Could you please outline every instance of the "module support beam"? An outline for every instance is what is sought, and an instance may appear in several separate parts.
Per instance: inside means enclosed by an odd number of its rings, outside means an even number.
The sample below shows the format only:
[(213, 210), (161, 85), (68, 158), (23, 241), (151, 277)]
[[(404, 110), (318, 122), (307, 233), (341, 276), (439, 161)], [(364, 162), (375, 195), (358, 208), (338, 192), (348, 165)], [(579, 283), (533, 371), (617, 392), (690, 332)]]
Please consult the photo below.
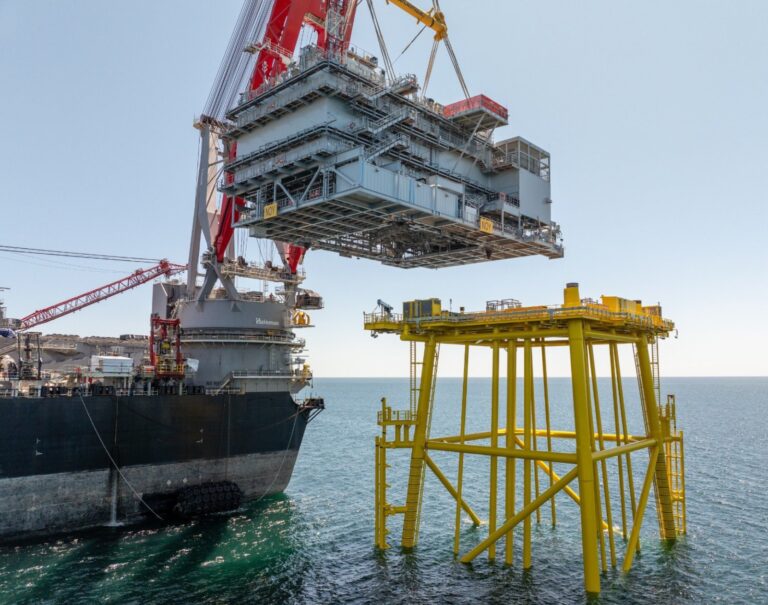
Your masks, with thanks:
[(573, 403), (576, 434), (576, 448), (582, 534), (582, 554), (586, 592), (595, 594), (600, 592), (600, 581), (597, 548), (597, 522), (595, 516), (595, 468), (592, 457), (591, 441), (592, 429), (589, 417), (587, 366), (585, 356), (584, 325), (581, 319), (569, 321), (570, 356), (573, 394)]
[[(468, 314), (443, 313), (426, 319), (365, 318), (370, 330), (397, 332), (403, 341), (426, 342), (418, 395), (409, 409), (396, 412), (385, 406), (378, 420), (384, 431), (377, 441), (376, 544), (387, 549), (386, 516), (404, 513), (402, 547), (409, 549), (417, 544), (425, 465), (431, 469), (456, 503), (448, 514), (455, 520), (453, 550), (459, 556), (464, 511), (477, 526), (480, 520), (468, 504), (468, 480), (463, 475), (466, 456), (482, 457), (491, 481), (482, 480), (481, 492), (488, 492), (488, 535), (460, 558), (466, 563), (485, 553), (490, 561), (503, 558), (505, 564), (514, 565), (514, 532), (520, 530), (522, 569), (535, 567), (533, 523), (541, 523), (548, 510), (552, 527), (556, 525), (556, 496), (575, 502), (581, 529), (581, 562), (586, 593), (599, 594), (602, 572), (617, 567), (617, 540), (625, 539), (624, 569), (628, 571), (639, 548), (640, 531), (652, 486), (656, 483), (661, 538), (672, 539), (685, 528), (682, 433), (677, 430), (674, 397), (670, 396), (664, 409), (657, 409), (655, 365), (651, 365), (648, 340), (668, 334), (674, 325), (661, 317), (659, 307), (641, 307), (639, 302), (613, 298), (614, 310), (579, 296), (577, 285), (567, 286), (562, 307), (537, 307)], [(465, 350), (460, 416), (456, 420), (458, 435), (429, 436), (435, 384), (436, 354), (441, 344), (456, 344)], [(632, 400), (641, 402), (648, 434), (629, 434), (618, 346), (635, 345), (639, 393)], [(481, 403), (482, 416), (473, 420), (474, 432), (468, 433), (468, 371), (470, 350), (490, 350), (490, 388)], [(412, 450), (405, 506), (392, 506), (386, 503), (386, 462), (382, 455), (389, 448), (407, 448)], [(573, 401), (550, 398), (546, 353), (546, 347), (568, 347)], [(458, 455), (458, 477), (455, 489), (431, 458), (434, 451)], [(600, 409), (607, 396), (600, 390), (595, 367), (601, 350), (610, 369), (610, 396), (613, 405)], [(651, 458), (637, 500), (631, 462), (647, 450)], [(561, 417), (573, 413), (565, 431), (552, 426), (552, 419)], [(506, 389), (501, 385), (501, 351), (506, 354)], [(536, 390), (545, 414), (537, 416)], [(614, 514), (621, 510), (621, 525), (614, 526)], [(394, 428), (394, 440), (388, 440), (386, 427)], [(562, 506), (557, 515), (567, 514), (569, 506)], [(618, 480), (611, 475), (618, 466)], [(449, 420), (441, 413), (441, 425)], [(555, 413), (551, 408), (566, 404)]]

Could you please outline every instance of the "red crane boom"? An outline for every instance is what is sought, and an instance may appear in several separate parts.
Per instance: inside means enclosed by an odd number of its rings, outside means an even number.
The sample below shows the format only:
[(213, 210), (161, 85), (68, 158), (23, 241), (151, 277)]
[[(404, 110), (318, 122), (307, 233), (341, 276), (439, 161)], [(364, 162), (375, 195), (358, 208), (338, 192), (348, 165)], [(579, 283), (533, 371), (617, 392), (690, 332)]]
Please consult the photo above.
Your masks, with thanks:
[(163, 258), (156, 266), (145, 269), (140, 269), (126, 277), (85, 293), (79, 295), (40, 310), (36, 311), (21, 319), (21, 329), (25, 330), (79, 310), (136, 287), (161, 276), (170, 276), (187, 270), (186, 265), (174, 264)]

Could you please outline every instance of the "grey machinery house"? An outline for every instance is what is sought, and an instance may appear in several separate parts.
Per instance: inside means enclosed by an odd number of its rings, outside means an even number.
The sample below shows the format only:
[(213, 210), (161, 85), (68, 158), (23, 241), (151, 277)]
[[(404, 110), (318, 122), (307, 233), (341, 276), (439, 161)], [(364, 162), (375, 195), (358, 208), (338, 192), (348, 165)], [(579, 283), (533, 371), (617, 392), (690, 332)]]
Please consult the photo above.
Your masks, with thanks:
[(234, 225), (249, 228), (251, 236), (291, 242), (402, 267), (441, 267), (533, 255), (559, 258), (563, 255), (560, 227), (551, 219), (550, 154), (520, 137), (493, 142), (493, 129), (507, 124), (507, 110), (482, 95), (446, 107), (418, 96), (418, 84), (412, 75), (387, 83), (374, 58), (350, 51), (343, 60), (326, 57), (318, 47), (305, 47), (297, 61), (279, 78), (244, 96), (227, 117), (235, 124), (224, 136), (237, 145), (237, 156), (224, 167), (233, 176), (220, 186), (224, 193), (240, 197), (242, 206)]

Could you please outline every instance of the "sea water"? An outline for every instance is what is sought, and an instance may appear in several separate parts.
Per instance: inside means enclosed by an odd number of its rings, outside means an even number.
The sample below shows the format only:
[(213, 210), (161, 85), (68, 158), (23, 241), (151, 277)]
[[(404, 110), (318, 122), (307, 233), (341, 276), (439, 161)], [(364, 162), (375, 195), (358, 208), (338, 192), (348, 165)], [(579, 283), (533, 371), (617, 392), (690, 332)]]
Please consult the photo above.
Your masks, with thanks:
[[(515, 535), (515, 564), (510, 567), (481, 555), (470, 565), (459, 563), (452, 554), (455, 502), (427, 470), (419, 546), (408, 554), (398, 549), (400, 518), (389, 518), (391, 549), (381, 553), (373, 548), (373, 484), (375, 423), (380, 397), (386, 395), (393, 407), (408, 407), (407, 379), (316, 379), (314, 391), (326, 399), (327, 409), (309, 425), (292, 480), (285, 493), (248, 504), (236, 513), (169, 525), (152, 524), (100, 529), (0, 548), (0, 602), (7, 603), (488, 603), (768, 603), (768, 501), (765, 476), (768, 469), (768, 378), (670, 378), (663, 381), (663, 391), (677, 394), (678, 423), (685, 433), (688, 534), (671, 546), (660, 543), (652, 497), (641, 534), (642, 550), (628, 575), (620, 571), (625, 541), (617, 537), (619, 566), (601, 575), (602, 593), (598, 600), (588, 600), (584, 593), (577, 507), (564, 493), (557, 497), (557, 527), (552, 529), (549, 504), (542, 509), (541, 523), (533, 522), (533, 567), (525, 572), (520, 563), (521, 533)], [(459, 379), (439, 379), (431, 434), (437, 436), (458, 433)], [(464, 493), (480, 515), (487, 520), (488, 460), (477, 456), (465, 458)], [(478, 378), (470, 382), (468, 431), (489, 427), (490, 380)], [(570, 385), (565, 379), (550, 379), (553, 427), (570, 428)], [(403, 503), (407, 459), (404, 451), (392, 454), (390, 502)], [(487, 526), (476, 528), (464, 517), (461, 530), (461, 553), (485, 537)], [(626, 380), (630, 430), (643, 432), (630, 382)], [(434, 451), (435, 462), (455, 481), (456, 455)], [(646, 453), (633, 454), (637, 491), (647, 462)], [(610, 382), (600, 379), (603, 414), (610, 418)], [(541, 383), (537, 382), (539, 424), (543, 426)], [(620, 524), (618, 500), (614, 489), (614, 524)], [(549, 479), (542, 472), (539, 479), (544, 490)]]

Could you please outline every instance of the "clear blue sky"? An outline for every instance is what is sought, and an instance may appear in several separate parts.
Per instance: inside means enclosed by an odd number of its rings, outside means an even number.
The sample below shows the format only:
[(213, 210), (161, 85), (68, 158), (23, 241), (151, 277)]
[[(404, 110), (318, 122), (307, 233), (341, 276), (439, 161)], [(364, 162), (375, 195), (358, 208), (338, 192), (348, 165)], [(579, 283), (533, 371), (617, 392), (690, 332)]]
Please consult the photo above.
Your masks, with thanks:
[[(564, 282), (580, 281), (584, 297), (611, 294), (663, 303), (665, 314), (677, 322), (681, 336), (664, 344), (662, 360), (665, 375), (768, 375), (767, 328), (762, 318), (768, 296), (766, 243), (768, 151), (768, 3), (758, 0), (599, 1), (443, 0), (451, 36), (472, 93), (484, 93), (510, 107), (510, 126), (498, 136), (523, 135), (552, 153), (553, 213), (564, 229), (565, 260), (525, 259), (443, 270), (399, 270), (313, 251), (307, 255), (308, 286), (324, 294), (327, 308), (312, 317), (317, 327), (307, 333), (313, 367), (320, 376), (405, 375), (405, 347), (392, 338), (372, 339), (361, 330), (362, 311), (372, 309), (378, 297), (396, 304), (409, 298), (435, 296), (473, 310), (483, 308), (486, 299), (513, 297), (530, 304), (559, 303)], [(3, 118), (0, 172), (3, 229), (0, 243), (185, 260), (192, 209), (197, 143), (192, 121), (202, 108), (241, 4), (237, 1), (0, 0), (0, 114)], [(13, 288), (6, 297), (10, 313), (17, 316), (131, 272), (135, 267), (18, 258), (0, 253), (0, 285)], [(151, 288), (147, 286), (49, 325), (48, 331), (88, 335), (147, 332)], [(417, 31), (412, 19), (376, 0), (385, 34), (395, 57)], [(441, 53), (429, 95), (446, 103), (461, 95), (446, 56)], [(397, 71), (423, 73), (430, 41), (426, 33), (396, 62)], [(375, 38), (363, 4), (352, 41), (376, 52)], [(457, 355), (443, 354), (444, 373), (459, 374)], [(488, 375), (488, 365), (476, 364), (474, 373)]]

